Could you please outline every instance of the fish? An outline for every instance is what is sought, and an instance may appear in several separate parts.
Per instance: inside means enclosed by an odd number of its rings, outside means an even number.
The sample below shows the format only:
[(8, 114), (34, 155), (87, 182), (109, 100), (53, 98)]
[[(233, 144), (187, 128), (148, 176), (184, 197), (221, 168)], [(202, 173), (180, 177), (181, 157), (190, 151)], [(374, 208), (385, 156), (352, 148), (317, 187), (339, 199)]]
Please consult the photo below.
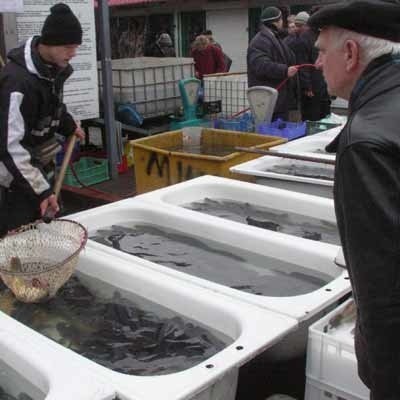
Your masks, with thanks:
[(346, 307), (339, 313), (334, 315), (329, 321), (329, 328), (331, 329), (336, 328), (340, 325), (355, 320), (356, 316), (356, 306), (354, 300), (347, 304)]

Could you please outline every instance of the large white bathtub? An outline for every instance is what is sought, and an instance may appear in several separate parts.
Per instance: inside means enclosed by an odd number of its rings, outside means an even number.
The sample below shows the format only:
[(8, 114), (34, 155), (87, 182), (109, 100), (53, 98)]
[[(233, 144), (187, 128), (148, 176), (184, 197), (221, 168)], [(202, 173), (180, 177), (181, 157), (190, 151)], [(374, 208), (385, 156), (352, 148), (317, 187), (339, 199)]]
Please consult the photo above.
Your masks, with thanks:
[[(320, 242), (324, 242), (339, 245), (340, 241), (337, 229), (333, 200), (265, 186), (230, 179), (207, 175), (140, 195), (134, 198), (145, 203), (153, 202), (163, 209), (170, 206), (181, 212), (196, 212), (190, 210), (190, 205), (194, 204), (193, 210), (207, 208), (207, 206), (201, 206), (203, 202), (208, 200), (212, 205), (213, 201), (220, 201), (223, 208), (223, 201), (233, 202), (247, 206), (252, 207), (256, 215), (258, 209), (261, 213), (260, 217), (262, 221), (262, 210), (270, 211), (276, 215), (268, 215), (275, 220), (283, 219), (286, 215), (294, 217), (293, 224), (297, 216), (297, 223), (306, 225), (311, 229), (317, 229), (317, 225), (321, 226), (321, 231), (329, 227), (330, 233), (321, 234)], [(276, 233), (280, 235), (287, 235), (290, 230), (281, 228)], [(221, 210), (219, 214), (226, 214), (228, 210)], [(297, 234), (301, 234), (301, 229), (298, 229)], [(247, 224), (252, 225), (251, 220)], [(257, 230), (257, 224), (253, 224)], [(236, 229), (242, 229), (241, 225)], [(302, 235), (304, 239), (308, 235)]]
[[(130, 226), (147, 224), (173, 230), (178, 233), (196, 238), (210, 240), (214, 248), (228, 248), (240, 257), (241, 252), (254, 254), (270, 262), (270, 257), (278, 262), (291, 263), (307, 270), (326, 274), (331, 278), (329, 282), (316, 290), (298, 296), (280, 294), (280, 296), (257, 295), (229, 287), (207, 278), (191, 275), (185, 272), (154, 263), (102, 244), (89, 240), (88, 247), (99, 249), (129, 261), (180, 279), (255, 305), (295, 318), (299, 321), (307, 320), (339, 299), (350, 291), (350, 286), (347, 271), (337, 266), (334, 261), (340, 247), (335, 245), (323, 243), (274, 232), (202, 214), (167, 204), (162, 204), (140, 197), (125, 200), (82, 212), (71, 216), (89, 229), (89, 236), (100, 229), (114, 225), (125, 225)], [(318, 214), (317, 199), (313, 197), (314, 203), (313, 208)], [(328, 212), (328, 200), (326, 200), (326, 212), (332, 214), (332, 210)], [(325, 208), (320, 203), (320, 216)]]
[[(296, 167), (309, 168), (319, 168), (321, 173), (329, 173), (333, 175), (334, 166), (326, 164), (271, 156), (265, 156), (231, 167), (229, 171), (254, 177), (255, 182), (259, 184), (284, 189), (292, 190), (297, 192), (332, 198), (333, 180), (328, 180), (310, 177), (300, 176), (296, 176), (281, 172), (272, 171), (272, 169), (281, 168), (291, 165)], [(340, 132), (342, 128), (341, 126), (310, 136), (308, 136), (276, 146), (272, 149), (273, 151), (302, 156), (331, 161), (335, 160), (335, 154), (324, 153), (325, 148)]]
[(48, 346), (45, 338), (41, 337), (2, 313), (0, 313), (1, 326), (0, 331), (0, 387), (7, 393), (16, 398), (23, 392), (34, 400), (113, 400), (117, 391), (99, 377), (82, 368), (79, 362), (67, 356), (60, 356)]
[[(97, 394), (92, 394), (99, 382), (107, 382), (113, 389), (114, 394), (121, 400), (153, 400), (157, 398), (164, 398), (170, 400), (190, 399), (203, 400), (231, 400), (235, 398), (238, 371), (240, 366), (277, 342), (290, 331), (296, 328), (297, 322), (293, 319), (279, 315), (204, 289), (198, 286), (174, 278), (145, 267), (133, 259), (127, 260), (89, 246), (80, 256), (77, 273), (85, 282), (95, 282), (99, 280), (127, 293), (132, 293), (169, 309), (174, 313), (181, 315), (202, 326), (211, 328), (230, 338), (232, 343), (201, 363), (180, 372), (163, 375), (149, 376), (128, 375), (113, 371), (70, 350), (34, 331), (0, 311), (0, 324), (5, 336), (11, 337), (15, 333), (22, 337), (24, 343), (32, 349), (29, 358), (30, 365), (35, 369), (42, 372), (42, 376), (49, 375), (48, 379), (39, 376), (40, 372), (33, 373), (35, 381), (39, 381), (41, 390), (46, 393), (46, 387), (57, 388), (58, 379), (61, 386), (55, 391), (56, 395), (45, 399), (67, 399), (104, 400), (114, 398), (101, 396), (97, 387)], [(80, 380), (84, 389), (76, 395), (71, 395), (75, 377)], [(64, 388), (67, 395), (60, 395), (59, 388)], [(23, 373), (29, 370), (27, 363), (23, 368)], [(48, 362), (48, 371), (43, 369)], [(5, 353), (1, 359), (7, 358)]]

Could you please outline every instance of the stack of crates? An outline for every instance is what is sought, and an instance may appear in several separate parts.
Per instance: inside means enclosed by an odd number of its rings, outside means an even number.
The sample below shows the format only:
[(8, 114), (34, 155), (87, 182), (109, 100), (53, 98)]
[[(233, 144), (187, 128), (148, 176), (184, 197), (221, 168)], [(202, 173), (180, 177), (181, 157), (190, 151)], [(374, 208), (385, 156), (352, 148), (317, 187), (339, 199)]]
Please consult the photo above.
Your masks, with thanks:
[(369, 389), (361, 382), (357, 372), (357, 363), (354, 346), (354, 337), (355, 317), (338, 324), (335, 328), (330, 328), (330, 323), (331, 319), (340, 315), (347, 306), (353, 300), (349, 299), (340, 306), (309, 327), (309, 333), (307, 350), (306, 383), (306, 387), (305, 400), (369, 400)]

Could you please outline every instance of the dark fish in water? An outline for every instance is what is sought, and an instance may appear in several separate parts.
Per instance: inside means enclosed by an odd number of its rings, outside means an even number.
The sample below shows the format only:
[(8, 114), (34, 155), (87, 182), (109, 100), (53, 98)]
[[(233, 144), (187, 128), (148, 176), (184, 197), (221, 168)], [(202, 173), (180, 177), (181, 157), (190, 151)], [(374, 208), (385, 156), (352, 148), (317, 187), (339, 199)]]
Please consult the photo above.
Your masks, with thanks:
[(329, 321), (329, 329), (337, 328), (340, 325), (354, 320), (355, 322), (356, 316), (356, 306), (354, 301), (351, 301), (341, 312), (333, 316)]
[(316, 232), (304, 231), (304, 233), (302, 237), (308, 239), (317, 241), (321, 241), (322, 237), (322, 235), (320, 233)]
[(273, 221), (259, 220), (248, 216), (246, 219), (248, 225), (262, 228), (277, 232), (280, 231), (280, 224), (272, 222)]

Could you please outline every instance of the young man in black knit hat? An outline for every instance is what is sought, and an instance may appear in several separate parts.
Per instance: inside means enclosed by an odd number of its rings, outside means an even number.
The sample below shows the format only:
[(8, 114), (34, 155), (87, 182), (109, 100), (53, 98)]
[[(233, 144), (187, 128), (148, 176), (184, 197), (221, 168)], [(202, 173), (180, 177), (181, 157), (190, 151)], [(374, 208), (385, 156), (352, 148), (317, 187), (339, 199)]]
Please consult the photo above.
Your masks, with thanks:
[[(283, 25), (282, 12), (276, 7), (271, 6), (264, 9), (260, 18), (262, 25), (260, 30), (250, 43), (247, 51), (248, 87), (259, 86), (267, 86), (275, 88), (287, 77), (293, 77), (297, 72), (297, 68), (293, 66), (295, 63), (295, 56), (288, 46), (281, 40), (280, 35)], [(278, 118), (288, 120), (290, 97), (294, 96), (289, 83), (280, 89), (272, 118), (274, 120)]]
[(319, 49), (319, 56), (315, 64), (322, 69), (330, 94), (350, 100), (348, 122), (334, 141), (326, 147), (328, 151), (336, 153), (336, 162), (334, 191), (335, 209), (346, 263), (350, 276), (357, 313), (355, 344), (359, 375), (371, 391), (371, 400), (400, 400), (400, 392), (400, 192), (400, 1), (352, 0), (324, 7), (310, 18), (308, 24), (320, 33), (316, 44)]
[(49, 207), (52, 212), (59, 212), (59, 205), (53, 193), (52, 183), (54, 179), (55, 167), (54, 158), (60, 147), (56, 140), (56, 132), (67, 137), (74, 134), (81, 138), (85, 137), (82, 131), (77, 125), (63, 103), (63, 84), (73, 71), (69, 63), (76, 54), (77, 49), (82, 41), (82, 29), (78, 20), (67, 5), (59, 3), (51, 7), (51, 13), (46, 19), (42, 28), (41, 35), (32, 37), (21, 47), (11, 50), (8, 56), (9, 62), (0, 73), (0, 236), (8, 231), (34, 221), (42, 216)]

